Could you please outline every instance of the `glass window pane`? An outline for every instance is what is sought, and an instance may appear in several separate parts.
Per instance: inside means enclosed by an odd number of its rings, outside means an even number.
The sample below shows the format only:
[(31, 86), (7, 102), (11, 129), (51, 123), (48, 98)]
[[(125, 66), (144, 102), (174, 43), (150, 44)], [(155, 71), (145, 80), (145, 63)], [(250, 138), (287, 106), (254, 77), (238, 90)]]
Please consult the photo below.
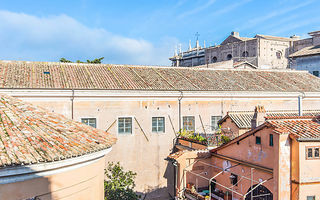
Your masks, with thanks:
[(319, 158), (319, 148), (317, 146), (314, 150), (314, 157)]
[(164, 121), (164, 117), (152, 117), (152, 132), (164, 132), (164, 125), (165, 127)]
[(96, 128), (96, 118), (83, 118), (82, 117), (81, 122), (92, 127)]
[(132, 132), (132, 118), (128, 117), (129, 118), (119, 118), (118, 121), (118, 133), (127, 133), (131, 134)]
[(307, 150), (308, 152), (307, 156), (309, 157), (307, 158), (312, 158), (313, 156), (313, 152), (312, 148), (308, 148)]

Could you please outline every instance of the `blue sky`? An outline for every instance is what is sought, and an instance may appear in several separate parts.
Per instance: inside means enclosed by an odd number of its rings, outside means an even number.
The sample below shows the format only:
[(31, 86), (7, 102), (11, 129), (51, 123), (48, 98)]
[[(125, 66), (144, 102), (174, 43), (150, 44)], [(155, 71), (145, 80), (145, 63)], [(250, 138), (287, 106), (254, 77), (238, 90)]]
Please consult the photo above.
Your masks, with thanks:
[(162, 0), (157, 1), (143, 0), (128, 1), (90, 0), (60, 0), (50, 1), (46, 0), (38, 1), (1, 0), (0, 8), (0, 60), (57, 61), (62, 57), (72, 60), (80, 60), (93, 59), (99, 57), (105, 57), (104, 63), (154, 65), (171, 65), (167, 57), (172, 56), (176, 45), (182, 43), (182, 49), (186, 50), (190, 39), (195, 44), (195, 33), (199, 32), (200, 45), (205, 40), (207, 45), (218, 44), (229, 35), (231, 31), (240, 31), (240, 36), (252, 37), (256, 34), (262, 34), (288, 37), (295, 34), (303, 37), (308, 37), (307, 33), (316, 30), (320, 30), (320, 0), (314, 0), (198, 0)]

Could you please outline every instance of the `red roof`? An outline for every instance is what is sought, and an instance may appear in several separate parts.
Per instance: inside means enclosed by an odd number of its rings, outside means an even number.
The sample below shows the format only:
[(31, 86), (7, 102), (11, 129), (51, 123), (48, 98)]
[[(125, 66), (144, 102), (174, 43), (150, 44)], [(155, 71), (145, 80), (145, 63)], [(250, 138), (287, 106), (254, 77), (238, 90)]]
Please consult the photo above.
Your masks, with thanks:
[(96, 152), (110, 147), (115, 143), (116, 139), (108, 133), (102, 130), (96, 129), (81, 123), (69, 119), (59, 114), (53, 113), (44, 109), (22, 101), (16, 98), (1, 94), (0, 97), (0, 167), (19, 165), (25, 165), (45, 162), (49, 162), (66, 159)]
[(320, 138), (320, 125), (318, 121), (314, 119), (314, 120), (303, 119), (301, 118), (302, 119), (282, 120), (274, 120), (265, 122), (273, 126), (275, 131), (276, 132), (280, 134), (286, 133), (290, 134), (298, 140), (319, 140)]

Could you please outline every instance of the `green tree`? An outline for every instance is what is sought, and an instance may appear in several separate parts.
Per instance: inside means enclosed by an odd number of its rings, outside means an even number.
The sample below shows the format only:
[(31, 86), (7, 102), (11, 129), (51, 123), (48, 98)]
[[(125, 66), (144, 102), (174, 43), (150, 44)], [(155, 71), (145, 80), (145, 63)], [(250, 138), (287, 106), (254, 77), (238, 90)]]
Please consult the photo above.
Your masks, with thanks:
[(120, 164), (119, 162), (115, 163), (109, 161), (107, 169), (105, 171), (106, 178), (107, 178), (104, 183), (105, 195), (105, 200), (114, 200), (118, 199), (125, 200), (137, 200), (140, 198), (139, 197), (134, 191), (135, 184), (134, 180), (136, 176), (136, 173), (129, 171), (126, 172)]
[(70, 63), (73, 62), (64, 58), (61, 58), (60, 61), (61, 62), (68, 63)]
[(87, 63), (100, 64), (101, 64), (101, 61), (105, 58), (103, 57), (99, 58), (97, 58), (93, 60), (89, 61), (91, 60), (87, 60)]

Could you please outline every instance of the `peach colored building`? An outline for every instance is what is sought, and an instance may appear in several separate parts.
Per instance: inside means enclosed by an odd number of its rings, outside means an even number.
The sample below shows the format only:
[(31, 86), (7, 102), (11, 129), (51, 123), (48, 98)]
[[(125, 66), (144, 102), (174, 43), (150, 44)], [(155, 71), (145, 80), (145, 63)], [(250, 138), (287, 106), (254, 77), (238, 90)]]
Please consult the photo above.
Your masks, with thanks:
[(145, 199), (170, 199), (173, 195), (173, 190), (166, 186), (173, 184), (171, 178), (174, 172), (174, 167), (169, 163), (165, 159), (173, 147), (177, 132), (181, 127), (201, 133), (205, 132), (209, 134), (215, 132), (217, 127), (217, 121), (229, 111), (246, 110), (253, 110), (257, 104), (265, 105), (267, 110), (275, 110), (282, 109), (284, 105), (289, 109), (297, 109), (298, 103), (298, 96), (304, 95), (303, 103), (304, 109), (318, 109), (320, 105), (320, 79), (304, 71), (261, 70), (231, 69), (227, 70), (205, 69), (201, 68), (195, 69), (179, 67), (135, 66), (95, 64), (77, 64), (0, 61), (0, 91), (7, 94), (46, 108), (52, 112), (62, 114), (68, 118), (99, 128), (117, 136), (117, 144), (113, 145), (113, 150), (108, 154), (107, 161), (120, 161), (126, 170), (131, 170), (137, 172), (136, 185), (136, 191), (146, 194)]
[(169, 156), (171, 160), (177, 167), (177, 196), (183, 197), (187, 199), (205, 199), (212, 190), (213, 199), (241, 199), (250, 200), (252, 195), (253, 199), (267, 200), (276, 199), (280, 200), (284, 199), (299, 200), (320, 199), (320, 174), (318, 168), (320, 161), (319, 151), (320, 145), (320, 126), (318, 117), (306, 116), (298, 117), (269, 117), (266, 122), (256, 128), (241, 135), (230, 142), (212, 150), (204, 152), (203, 150), (191, 151), (186, 151), (182, 153)]
[(86, 200), (90, 199), (99, 200), (104, 200), (104, 177), (105, 157), (111, 150), (111, 146), (115, 143), (116, 139), (112, 136), (104, 131), (93, 128), (82, 123), (70, 120), (59, 114), (52, 113), (47, 110), (8, 96), (1, 94), (0, 101), (0, 200), (24, 200), (28, 199), (55, 200), (63, 199), (74, 200)]
[[(262, 111), (257, 110), (257, 106), (254, 111), (229, 111), (218, 123), (221, 127), (222, 132), (226, 132), (226, 134), (230, 134), (230, 136), (238, 136), (252, 129), (252, 121), (255, 117), (255, 119), (259, 118), (257, 122), (261, 124), (265, 121), (265, 117), (290, 117), (299, 116), (299, 111), (297, 110), (270, 110), (266, 111), (264, 107), (262, 107)], [(303, 110), (302, 113), (303, 116), (316, 116), (320, 115), (320, 110)]]

